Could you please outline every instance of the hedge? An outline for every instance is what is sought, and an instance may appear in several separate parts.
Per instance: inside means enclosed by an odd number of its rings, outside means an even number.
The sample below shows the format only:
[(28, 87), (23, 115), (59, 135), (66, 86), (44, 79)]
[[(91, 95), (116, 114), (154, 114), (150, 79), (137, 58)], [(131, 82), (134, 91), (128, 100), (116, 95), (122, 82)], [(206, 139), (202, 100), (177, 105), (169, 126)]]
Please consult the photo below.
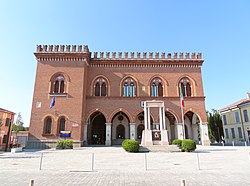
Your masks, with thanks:
[(139, 152), (139, 145), (138, 141), (127, 139), (125, 139), (122, 143), (122, 145), (123, 149), (127, 151), (128, 152)]
[(174, 139), (172, 143), (173, 145), (177, 145), (180, 149), (182, 145), (182, 140), (178, 139)]
[(182, 140), (182, 149), (181, 147), (182, 151), (188, 152), (191, 152), (195, 150), (196, 148), (196, 144), (194, 140), (190, 139), (184, 139), (186, 140)]
[(68, 140), (58, 140), (56, 144), (57, 147), (63, 147), (61, 148), (69, 147), (73, 147), (73, 141), (71, 140), (66, 139)]

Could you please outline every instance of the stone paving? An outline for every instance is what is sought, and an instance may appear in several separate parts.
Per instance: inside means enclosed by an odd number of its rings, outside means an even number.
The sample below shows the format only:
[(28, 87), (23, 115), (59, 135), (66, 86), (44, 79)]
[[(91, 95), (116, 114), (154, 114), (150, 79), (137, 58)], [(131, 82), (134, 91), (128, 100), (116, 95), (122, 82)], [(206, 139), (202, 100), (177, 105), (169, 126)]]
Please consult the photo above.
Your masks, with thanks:
[[(238, 185), (245, 186), (250, 185), (250, 147), (229, 147), (207, 146), (209, 147), (198, 146), (196, 153), (184, 153), (180, 152), (170, 153), (157, 152), (143, 153), (127, 153), (120, 147), (86, 147), (70, 150), (57, 150), (53, 149), (37, 151), (26, 150), (25, 152), (17, 153), (0, 153), (0, 185), (4, 186), (19, 185), (17, 186), (29, 185), (30, 179), (34, 179), (34, 185), (97, 185), (103, 186), (108, 185), (181, 185), (181, 179), (186, 179), (186, 186), (207, 185), (215, 186), (228, 185)], [(40, 168), (41, 154), (43, 153), (41, 171)], [(94, 153), (94, 166), (92, 167), (92, 159)], [(145, 165), (145, 157), (146, 155), (147, 165)], [(198, 158), (200, 163), (200, 168), (198, 165)]]

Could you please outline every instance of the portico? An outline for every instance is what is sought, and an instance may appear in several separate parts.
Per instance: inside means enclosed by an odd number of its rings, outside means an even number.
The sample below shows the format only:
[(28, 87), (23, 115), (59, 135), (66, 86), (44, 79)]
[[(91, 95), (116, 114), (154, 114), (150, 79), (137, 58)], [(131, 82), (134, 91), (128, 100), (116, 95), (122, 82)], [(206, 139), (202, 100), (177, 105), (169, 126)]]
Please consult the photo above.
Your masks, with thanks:
[[(168, 138), (168, 134), (166, 129), (165, 114), (165, 110), (164, 103), (165, 102), (156, 100), (158, 101), (152, 100), (154, 101), (144, 101), (144, 122), (145, 130), (143, 131), (141, 144), (144, 146), (159, 145), (168, 145), (169, 143)], [(152, 128), (151, 129), (150, 120), (150, 111), (151, 107), (152, 109), (157, 108), (159, 109), (159, 123), (154, 123)]]

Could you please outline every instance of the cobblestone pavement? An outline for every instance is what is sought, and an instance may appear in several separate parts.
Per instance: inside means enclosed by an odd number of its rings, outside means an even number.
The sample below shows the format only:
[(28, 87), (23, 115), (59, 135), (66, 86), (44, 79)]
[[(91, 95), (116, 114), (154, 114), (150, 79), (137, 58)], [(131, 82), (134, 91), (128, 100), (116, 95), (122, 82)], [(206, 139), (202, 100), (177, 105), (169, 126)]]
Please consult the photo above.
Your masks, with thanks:
[[(70, 150), (57, 150), (53, 149), (37, 151), (28, 151), (17, 153), (4, 153), (0, 154), (0, 185), (16, 185), (20, 186), (29, 184), (30, 179), (34, 179), (34, 185), (97, 185), (105, 186), (110, 185), (181, 185), (181, 179), (186, 179), (186, 186), (207, 185), (215, 186), (228, 185), (239, 185), (244, 186), (250, 185), (250, 147), (221, 147), (211, 146), (207, 147), (199, 146), (195, 153), (183, 153), (179, 152), (175, 153), (127, 153), (120, 147), (86, 147)], [(94, 153), (94, 166), (92, 167), (92, 159)], [(42, 165), (40, 170), (41, 153), (42, 155)], [(147, 161), (145, 165), (145, 157)], [(200, 163), (198, 165), (198, 158)]]

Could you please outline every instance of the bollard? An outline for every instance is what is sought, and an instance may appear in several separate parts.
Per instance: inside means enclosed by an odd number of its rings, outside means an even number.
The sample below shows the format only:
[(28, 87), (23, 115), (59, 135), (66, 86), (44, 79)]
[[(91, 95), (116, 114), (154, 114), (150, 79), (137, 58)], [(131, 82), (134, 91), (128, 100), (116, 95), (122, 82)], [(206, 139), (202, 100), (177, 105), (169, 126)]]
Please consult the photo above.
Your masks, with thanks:
[(181, 186), (185, 186), (186, 184), (184, 183), (186, 183), (184, 179), (181, 179)]
[(42, 168), (42, 163), (43, 153), (41, 153), (40, 162), (39, 170), (43, 169)]
[(197, 155), (197, 166), (198, 170), (200, 170), (200, 166), (199, 155), (200, 154), (196, 153)]
[(91, 171), (95, 170), (94, 169), (94, 153), (92, 153), (91, 158)]
[(29, 183), (29, 186), (34, 186), (34, 180), (32, 178)]
[(145, 153), (144, 159), (145, 167), (146, 172), (148, 168), (147, 167), (147, 154)]
[(234, 141), (232, 141), (232, 145), (234, 146)]
[(223, 141), (222, 143), (223, 147), (225, 145)]
[(245, 145), (247, 148), (247, 142), (245, 140)]

